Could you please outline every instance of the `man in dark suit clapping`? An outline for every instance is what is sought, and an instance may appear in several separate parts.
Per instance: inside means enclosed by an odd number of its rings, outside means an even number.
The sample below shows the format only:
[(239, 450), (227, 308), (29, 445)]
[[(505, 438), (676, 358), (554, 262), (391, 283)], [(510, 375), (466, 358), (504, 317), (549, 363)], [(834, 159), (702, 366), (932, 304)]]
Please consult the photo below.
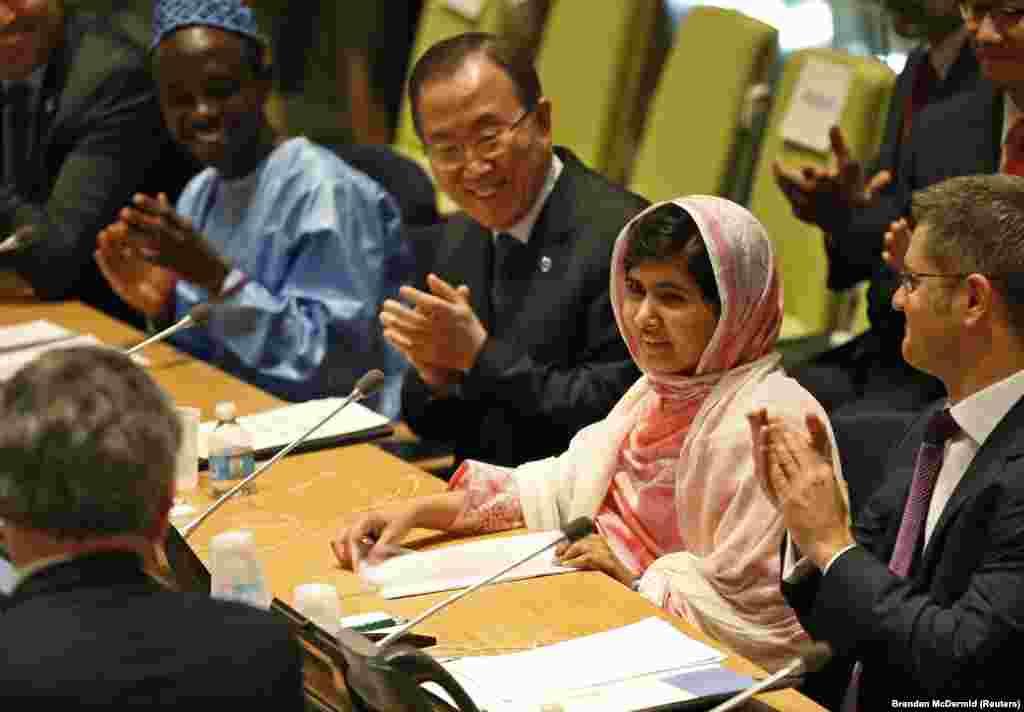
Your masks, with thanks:
[(416, 371), (406, 376), (402, 414), (416, 434), (454, 442), (456, 459), (470, 458), (512, 465), (562, 452), (578, 429), (602, 418), (639, 375), (616, 328), (609, 301), (609, 270), (613, 242), (626, 222), (644, 207), (647, 201), (616, 186), (583, 165), (567, 148), (552, 148), (552, 104), (543, 94), (533, 65), (490, 34), (469, 33), (440, 42), (421, 56), (410, 77), (410, 99), (415, 124), (439, 186), (462, 210), (444, 224), (417, 234), (434, 254), (425, 284), (402, 288), (409, 305), (386, 301), (381, 316), (385, 337), (406, 355)]
[(900, 279), (892, 304), (907, 317), (902, 352), (908, 363), (942, 380), (949, 397), (925, 410), (889, 455), (885, 480), (851, 525), (829, 458), (829, 440), (823, 423), (809, 416), (805, 433), (762, 411), (751, 416), (756, 446), (762, 450), (763, 485), (778, 500), (790, 537), (783, 570), (783, 592), (812, 637), (828, 642), (838, 655), (837, 665), (854, 663), (829, 701), (845, 712), (887, 709), (901, 702), (940, 700), (1021, 702), (1021, 684), (1001, 666), (1024, 642), (1024, 291), (1024, 178), (1005, 175), (955, 177), (913, 195), (913, 231), (895, 229), (886, 238), (887, 260)]

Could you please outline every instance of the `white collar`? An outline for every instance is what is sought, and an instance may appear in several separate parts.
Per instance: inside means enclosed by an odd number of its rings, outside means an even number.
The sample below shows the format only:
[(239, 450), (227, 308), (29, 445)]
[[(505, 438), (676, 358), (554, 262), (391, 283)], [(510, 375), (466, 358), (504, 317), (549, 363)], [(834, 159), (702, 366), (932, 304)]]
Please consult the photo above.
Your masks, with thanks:
[(1024, 369), (965, 398), (950, 409), (951, 414), (963, 431), (981, 446), (1014, 405), (1024, 397)]
[(563, 162), (552, 152), (552, 158), (544, 184), (532, 206), (522, 218), (507, 229), (492, 232), (495, 239), (499, 233), (510, 235), (522, 243), (527, 243), (539, 216), (548, 198), (553, 191), (556, 183), (564, 167)]

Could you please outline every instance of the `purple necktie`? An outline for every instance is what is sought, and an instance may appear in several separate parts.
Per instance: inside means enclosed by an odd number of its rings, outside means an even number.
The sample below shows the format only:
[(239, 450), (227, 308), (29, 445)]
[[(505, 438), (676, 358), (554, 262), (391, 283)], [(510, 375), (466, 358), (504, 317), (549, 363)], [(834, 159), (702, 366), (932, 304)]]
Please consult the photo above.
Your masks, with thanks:
[[(933, 414), (928, 423), (923, 441), (918, 451), (913, 478), (888, 569), (897, 576), (904, 578), (908, 575), (918, 544), (921, 540), (933, 490), (942, 464), (946, 441), (961, 430), (947, 408)], [(842, 706), (842, 712), (858, 712), (857, 700), (862, 668), (859, 660), (854, 667)]]

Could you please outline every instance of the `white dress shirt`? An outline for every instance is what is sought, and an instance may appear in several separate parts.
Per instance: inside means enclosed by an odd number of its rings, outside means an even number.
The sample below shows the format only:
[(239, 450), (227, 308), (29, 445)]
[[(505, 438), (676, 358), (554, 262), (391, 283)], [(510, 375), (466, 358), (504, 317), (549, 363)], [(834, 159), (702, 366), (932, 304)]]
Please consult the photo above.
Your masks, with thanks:
[[(956, 488), (965, 475), (978, 451), (999, 423), (1024, 395), (1024, 371), (1020, 371), (969, 396), (950, 408), (950, 414), (962, 430), (947, 441), (941, 468), (934, 487), (925, 524), (924, 541), (926, 545), (940, 517)], [(796, 560), (800, 554), (787, 534), (787, 544), (783, 578), (788, 582), (796, 582), (815, 566), (806, 557)], [(851, 545), (837, 552), (822, 569), (824, 575), (836, 560), (857, 545)]]

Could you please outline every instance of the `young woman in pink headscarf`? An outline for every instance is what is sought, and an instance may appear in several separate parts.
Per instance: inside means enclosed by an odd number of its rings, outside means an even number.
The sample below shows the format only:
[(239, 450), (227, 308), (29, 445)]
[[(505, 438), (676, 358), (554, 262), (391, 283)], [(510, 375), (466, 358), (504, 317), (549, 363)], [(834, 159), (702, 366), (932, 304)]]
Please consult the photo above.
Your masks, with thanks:
[(612, 257), (611, 296), (618, 327), (643, 374), (605, 419), (580, 431), (564, 454), (509, 469), (467, 460), (451, 480), (449, 492), (366, 513), (333, 544), (340, 561), (349, 566), (359, 542), (371, 535), (380, 547), (399, 542), (412, 526), (471, 533), (526, 526), (538, 530), (558, 528), (578, 516), (593, 516), (598, 533), (557, 551), (563, 564), (602, 571), (634, 588), (660, 606), (683, 617), (729, 647), (771, 671), (781, 666), (807, 637), (779, 591), (780, 547), (784, 529), (781, 516), (755, 477), (755, 458), (747, 414), (762, 407), (800, 424), (808, 411), (828, 421), (819, 403), (780, 368), (780, 357), (773, 349), (783, 316), (782, 294), (771, 245), (761, 224), (745, 209), (720, 197), (694, 196), (652, 206), (628, 223), (617, 240)]

